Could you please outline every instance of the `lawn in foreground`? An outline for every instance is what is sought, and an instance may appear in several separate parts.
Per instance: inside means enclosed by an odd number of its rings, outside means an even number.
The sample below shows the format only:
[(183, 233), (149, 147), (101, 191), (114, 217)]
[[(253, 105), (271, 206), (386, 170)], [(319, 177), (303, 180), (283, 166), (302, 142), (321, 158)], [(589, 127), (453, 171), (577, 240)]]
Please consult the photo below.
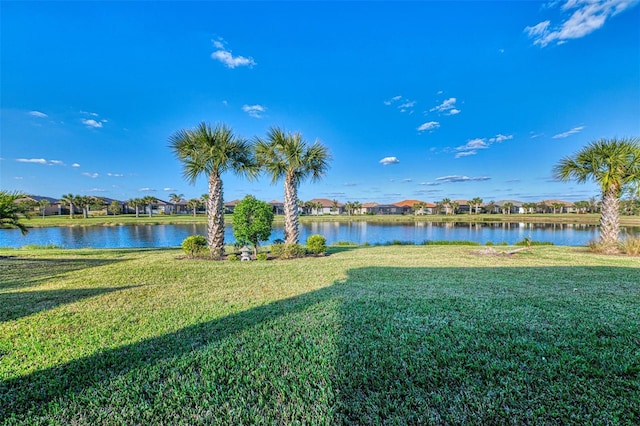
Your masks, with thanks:
[(611, 423), (632, 424), (640, 422), (640, 262), (635, 258), (597, 256), (579, 248), (540, 247), (508, 257), (478, 256), (478, 247), (450, 246), (335, 248), (331, 256), (298, 260), (242, 263), (186, 260), (178, 250), (0, 250), (0, 421), (8, 424), (69, 423), (82, 424), (317, 423), (321, 424), (430, 423)]

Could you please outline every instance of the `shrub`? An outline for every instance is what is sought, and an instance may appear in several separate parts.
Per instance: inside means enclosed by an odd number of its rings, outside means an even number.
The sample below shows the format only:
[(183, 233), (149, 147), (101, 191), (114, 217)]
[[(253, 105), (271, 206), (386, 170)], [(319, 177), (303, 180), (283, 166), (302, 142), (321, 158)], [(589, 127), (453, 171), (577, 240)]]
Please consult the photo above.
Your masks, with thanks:
[(306, 249), (304, 246), (297, 244), (273, 244), (271, 248), (271, 253), (272, 255), (281, 259), (291, 259), (304, 257), (306, 254)]
[(267, 254), (265, 253), (259, 253), (256, 255), (256, 259), (259, 261), (266, 261), (267, 259)]
[(227, 260), (230, 261), (235, 262), (240, 260), (237, 254), (230, 254), (227, 256)]
[(206, 252), (207, 246), (207, 242), (206, 238), (200, 235), (193, 235), (184, 239), (182, 243), (182, 249), (188, 256), (192, 257), (196, 257), (202, 255)]
[(260, 242), (269, 240), (272, 230), (272, 224), (274, 215), (271, 206), (265, 202), (258, 200), (251, 195), (248, 195), (235, 206), (232, 218), (232, 224), (234, 235), (237, 241), (243, 245), (249, 245), (253, 246), (254, 255), (256, 255)]
[(640, 255), (640, 237), (628, 236), (620, 242), (620, 248), (622, 252), (628, 255), (635, 256)]
[(307, 248), (310, 252), (317, 255), (318, 254), (325, 253), (327, 249), (326, 242), (326, 238), (319, 234), (315, 234), (308, 237), (306, 242)]

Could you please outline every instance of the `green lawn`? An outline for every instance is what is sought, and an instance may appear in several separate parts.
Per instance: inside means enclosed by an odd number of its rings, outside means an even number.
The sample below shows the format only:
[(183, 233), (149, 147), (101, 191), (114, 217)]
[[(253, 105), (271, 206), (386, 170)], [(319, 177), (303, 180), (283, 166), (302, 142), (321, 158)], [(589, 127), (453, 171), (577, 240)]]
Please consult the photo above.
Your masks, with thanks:
[(0, 422), (7, 424), (360, 424), (640, 424), (640, 262), (638, 258), (594, 255), (582, 248), (540, 246), (509, 256), (478, 256), (483, 247), (447, 246), (395, 246), (391, 247), (333, 248), (330, 256), (297, 260), (241, 263), (184, 259), (179, 250), (0, 250)]

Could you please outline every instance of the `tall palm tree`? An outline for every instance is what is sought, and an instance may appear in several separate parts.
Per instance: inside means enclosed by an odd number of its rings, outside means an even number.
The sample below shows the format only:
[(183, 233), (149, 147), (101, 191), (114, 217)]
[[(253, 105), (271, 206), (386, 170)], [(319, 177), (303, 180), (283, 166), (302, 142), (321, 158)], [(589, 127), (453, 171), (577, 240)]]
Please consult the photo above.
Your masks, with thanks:
[(476, 197), (471, 200), (470, 199), (470, 204), (473, 205), (475, 213), (477, 216), (480, 205), (483, 203), (483, 199), (479, 197)]
[(141, 198), (133, 198), (128, 201), (129, 205), (133, 206), (135, 209), (136, 218), (140, 217), (139, 216), (139, 207), (143, 206), (145, 205), (145, 201)]
[(567, 181), (574, 179), (580, 184), (592, 180), (599, 184), (602, 192), (602, 202), (600, 224), (600, 237), (603, 251), (611, 253), (617, 251), (617, 246), (619, 234), (619, 201), (625, 187), (640, 181), (640, 138), (626, 138), (622, 139), (602, 139), (592, 142), (573, 155), (562, 159), (553, 169), (554, 175), (558, 180)]
[(449, 198), (445, 198), (440, 202), (443, 207), (445, 210), (445, 215), (448, 215), (451, 205), (451, 201)]
[(42, 199), (38, 201), (38, 205), (42, 214), (43, 219), (44, 219), (46, 210), (46, 207), (50, 205), (51, 204), (49, 200), (42, 198), (44, 199)]
[(352, 206), (354, 214), (361, 214), (362, 203), (358, 201), (354, 201), (353, 203), (352, 201)]
[(198, 198), (192, 198), (194, 199), (190, 199), (187, 203), (187, 208), (191, 209), (193, 213), (193, 216), (196, 217), (197, 213), (197, 209), (203, 204), (202, 199)]
[(177, 204), (181, 202), (184, 196), (185, 195), (181, 194), (171, 193), (169, 196), (169, 200), (172, 204), (174, 214), (177, 214)]
[(74, 205), (76, 201), (77, 196), (76, 196), (71, 193), (62, 196), (60, 200), (63, 203), (69, 205), (70, 217), (72, 220), (74, 217)]
[(222, 174), (229, 171), (252, 178), (258, 175), (259, 169), (254, 157), (251, 143), (235, 135), (231, 129), (224, 124), (218, 125), (214, 128), (203, 122), (194, 129), (184, 130), (179, 130), (170, 137), (170, 146), (178, 158), (183, 164), (183, 175), (193, 185), (201, 174), (207, 176), (208, 180), (209, 197), (207, 201), (208, 233), (208, 242), (211, 254), (217, 258), (224, 256), (224, 207)]
[(284, 230), (285, 242), (289, 244), (297, 244), (299, 236), (297, 200), (297, 191), (299, 186), (305, 179), (309, 178), (313, 181), (317, 181), (325, 174), (329, 167), (330, 155), (327, 147), (317, 141), (310, 145), (303, 139), (301, 133), (286, 133), (278, 127), (272, 127), (267, 134), (267, 140), (258, 138), (256, 145), (256, 155), (260, 163), (274, 183), (283, 178), (284, 182), (284, 207), (285, 221)]
[(144, 205), (146, 205), (148, 209), (148, 216), (152, 218), (153, 208), (153, 204), (157, 203), (157, 198), (153, 196), (146, 196), (142, 198)]

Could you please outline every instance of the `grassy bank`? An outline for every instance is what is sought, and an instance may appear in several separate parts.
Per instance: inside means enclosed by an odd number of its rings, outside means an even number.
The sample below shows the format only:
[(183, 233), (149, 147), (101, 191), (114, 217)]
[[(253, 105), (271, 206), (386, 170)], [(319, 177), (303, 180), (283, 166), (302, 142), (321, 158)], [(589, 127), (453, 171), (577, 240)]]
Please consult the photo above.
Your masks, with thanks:
[(509, 256), (480, 256), (478, 247), (452, 246), (335, 247), (330, 256), (297, 260), (241, 263), (186, 260), (178, 250), (0, 250), (0, 421), (9, 424), (252, 424), (256, 423), (371, 424), (381, 423), (566, 424), (637, 424), (640, 420), (640, 266), (637, 258), (593, 255), (583, 248), (537, 247)]
[[(300, 222), (346, 222), (363, 221), (376, 223), (403, 222), (412, 223), (417, 222), (431, 222), (494, 223), (498, 222), (527, 223), (562, 223), (599, 224), (600, 214), (545, 214), (477, 215), (458, 214), (460, 215), (375, 215), (371, 216), (365, 215), (350, 216), (344, 215), (310, 215), (300, 216)], [(73, 219), (66, 216), (33, 217), (23, 222), (29, 227), (85, 226), (110, 226), (143, 225), (207, 223), (206, 215), (199, 215), (195, 217), (191, 215), (155, 215), (151, 217), (143, 215), (137, 218), (133, 215), (113, 215), (109, 216), (94, 216), (86, 218), (79, 216)], [(640, 216), (621, 216), (620, 221), (622, 226), (640, 226)], [(275, 216), (275, 222), (283, 222), (283, 216)], [(231, 223), (231, 215), (227, 215), (226, 222)]]

